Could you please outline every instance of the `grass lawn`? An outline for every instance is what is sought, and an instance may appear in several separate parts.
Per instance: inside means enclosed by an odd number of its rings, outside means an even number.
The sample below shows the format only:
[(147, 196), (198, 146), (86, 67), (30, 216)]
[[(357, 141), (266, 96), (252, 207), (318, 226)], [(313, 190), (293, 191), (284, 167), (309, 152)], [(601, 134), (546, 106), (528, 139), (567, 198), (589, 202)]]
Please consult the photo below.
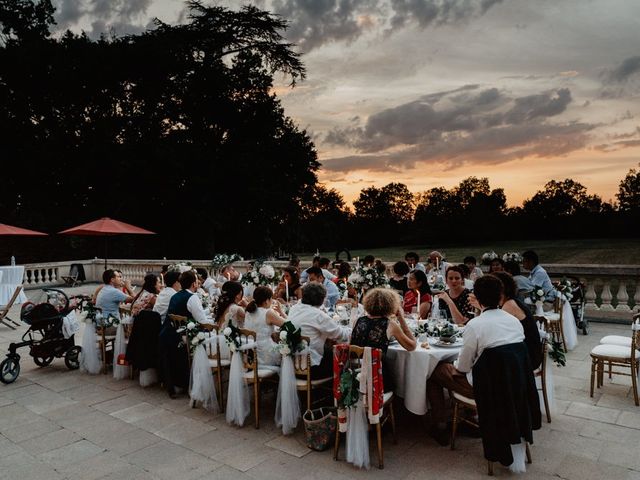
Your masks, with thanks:
[[(464, 257), (468, 255), (475, 256), (480, 263), (480, 258), (483, 253), (492, 250), (499, 254), (515, 251), (520, 253), (530, 249), (537, 252), (542, 263), (571, 264), (620, 264), (631, 265), (640, 264), (640, 241), (636, 239), (563, 239), (556, 240), (509, 241), (501, 242), (484, 243), (466, 246), (462, 244), (448, 246), (447, 243), (397, 246), (364, 250), (357, 249), (351, 250), (352, 257), (363, 257), (370, 254), (385, 261), (393, 261), (404, 259), (405, 252), (414, 251), (420, 255), (421, 259), (425, 259), (428, 253), (434, 250), (440, 250), (449, 262), (461, 262)], [(319, 253), (331, 259), (335, 259), (335, 252), (325, 252)], [(311, 260), (313, 253), (300, 254), (303, 260)], [(345, 258), (344, 252), (340, 257)]]

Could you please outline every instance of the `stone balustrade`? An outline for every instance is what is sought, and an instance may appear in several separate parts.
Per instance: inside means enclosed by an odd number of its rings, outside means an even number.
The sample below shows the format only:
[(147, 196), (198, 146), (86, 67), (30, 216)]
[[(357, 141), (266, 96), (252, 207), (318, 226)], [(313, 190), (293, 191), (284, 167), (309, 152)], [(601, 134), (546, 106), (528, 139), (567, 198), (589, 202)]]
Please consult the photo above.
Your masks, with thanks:
[[(543, 265), (553, 280), (565, 277), (571, 277), (579, 279), (585, 285), (586, 313), (589, 317), (620, 319), (630, 319), (632, 314), (640, 311), (640, 265), (594, 265), (551, 264)], [(68, 275), (72, 263), (83, 264), (87, 282), (101, 282), (101, 276), (104, 269), (104, 259), (96, 259), (89, 260), (75, 260), (64, 262), (51, 262), (25, 265), (24, 286), (28, 289), (58, 286), (65, 284), (61, 277)], [(109, 268), (119, 269), (134, 284), (140, 285), (148, 272), (160, 272), (163, 265), (181, 262), (178, 260), (166, 260), (114, 259), (108, 261)], [(210, 268), (210, 260), (189, 260), (196, 267)], [(249, 262), (235, 262), (236, 269), (241, 272), (247, 272)], [(277, 269), (287, 266), (287, 261), (273, 261), (269, 263)], [(309, 266), (311, 262), (300, 262), (303, 268)], [(386, 262), (387, 270), (391, 271), (392, 262)]]

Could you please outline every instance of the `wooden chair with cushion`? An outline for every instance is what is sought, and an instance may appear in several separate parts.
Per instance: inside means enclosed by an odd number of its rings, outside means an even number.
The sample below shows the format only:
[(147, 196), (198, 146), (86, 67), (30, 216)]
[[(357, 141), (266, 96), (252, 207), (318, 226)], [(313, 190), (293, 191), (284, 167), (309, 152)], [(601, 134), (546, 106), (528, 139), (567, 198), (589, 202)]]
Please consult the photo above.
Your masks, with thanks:
[[(394, 396), (393, 392), (386, 392), (383, 396), (383, 404), (381, 412), (380, 421), (375, 425), (376, 431), (378, 460), (380, 469), (384, 469), (382, 437), (382, 429), (385, 423), (390, 420), (392, 429), (393, 443), (397, 443), (395, 419), (393, 407), (393, 402)], [(364, 353), (364, 347), (349, 345), (349, 360), (360, 364)], [(334, 449), (334, 460), (338, 460), (338, 456), (340, 444), (340, 431), (337, 425)]]
[[(609, 371), (609, 379), (614, 375), (618, 375), (631, 376), (634, 400), (635, 406), (640, 406), (638, 390), (638, 376), (640, 365), (640, 326), (632, 322), (632, 333), (629, 346), (625, 346), (617, 344), (600, 344), (593, 348), (590, 354), (592, 359), (590, 389), (590, 396), (593, 397), (594, 393), (594, 384), (597, 384), (597, 388), (603, 387), (604, 366), (607, 362)], [(628, 368), (630, 372), (613, 370), (616, 367), (626, 369)], [(636, 315), (635, 319), (640, 318)]]
[(243, 344), (254, 342), (254, 347), (250, 349), (238, 351), (242, 356), (243, 362), (243, 366), (245, 370), (244, 377), (248, 384), (253, 385), (254, 403), (255, 429), (259, 429), (261, 394), (261, 386), (264, 381), (274, 381), (277, 374), (275, 370), (267, 368), (260, 368), (257, 351), (257, 342), (256, 344), (257, 335), (255, 331), (244, 329), (240, 329), (240, 338)]
[[(296, 377), (296, 386), (298, 391), (306, 392), (306, 409), (311, 411), (312, 403), (312, 393), (314, 389), (324, 388), (331, 392), (333, 379), (332, 376), (320, 379), (311, 379), (311, 359), (309, 350), (308, 348), (306, 354), (296, 354), (293, 358)], [(303, 336), (300, 338), (305, 342), (307, 346), (310, 344), (310, 338)]]
[(8, 314), (21, 292), (23, 288), (20, 284), (16, 288), (12, 296), (9, 301), (6, 305), (0, 307), (0, 322), (11, 329), (16, 330), (16, 327), (21, 325), (15, 321), (8, 317)]
[[(206, 344), (205, 349), (207, 353), (212, 372), (216, 377), (218, 400), (221, 411), (224, 411), (224, 401), (222, 385), (222, 377), (224, 370), (228, 370), (230, 367), (230, 359), (221, 358), (220, 341), (218, 337), (215, 342)], [(219, 335), (219, 326), (214, 324), (204, 324), (201, 326), (211, 334), (209, 335)]]

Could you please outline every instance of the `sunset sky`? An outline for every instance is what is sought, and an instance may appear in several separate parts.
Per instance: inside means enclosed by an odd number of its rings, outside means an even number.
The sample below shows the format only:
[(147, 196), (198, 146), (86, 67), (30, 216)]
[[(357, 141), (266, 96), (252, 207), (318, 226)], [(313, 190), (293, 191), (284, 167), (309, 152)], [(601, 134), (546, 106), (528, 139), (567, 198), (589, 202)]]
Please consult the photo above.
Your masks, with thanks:
[[(640, 2), (633, 0), (257, 0), (255, 5), (278, 13), (291, 22), (286, 38), (298, 45), (308, 70), (307, 79), (294, 89), (286, 88), (286, 79), (275, 87), (288, 115), (313, 136), (322, 165), (320, 181), (341, 191), (349, 203), (363, 187), (399, 181), (416, 193), (440, 185), (450, 187), (469, 176), (489, 177), (492, 187), (504, 187), (509, 205), (518, 205), (552, 179), (574, 178), (607, 200), (614, 198), (620, 179), (640, 161)], [(84, 30), (93, 37), (110, 30), (118, 34), (140, 32), (156, 17), (169, 24), (184, 20), (184, 3), (177, 0), (56, 0), (58, 29)], [(233, 8), (248, 3), (230, 0), (216, 3)]]

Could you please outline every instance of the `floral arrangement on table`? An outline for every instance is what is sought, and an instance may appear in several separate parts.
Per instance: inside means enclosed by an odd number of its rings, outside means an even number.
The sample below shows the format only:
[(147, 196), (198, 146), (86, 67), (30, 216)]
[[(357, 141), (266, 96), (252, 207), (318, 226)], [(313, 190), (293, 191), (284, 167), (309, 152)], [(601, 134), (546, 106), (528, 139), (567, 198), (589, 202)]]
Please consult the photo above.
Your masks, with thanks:
[(522, 263), (523, 259), (521, 254), (517, 252), (508, 252), (504, 254), (503, 253), (502, 260), (505, 262), (515, 262), (519, 264)]
[(389, 288), (389, 280), (384, 272), (372, 266), (358, 265), (356, 272), (352, 273), (348, 279), (348, 282), (359, 291), (366, 291), (370, 289), (380, 287), (385, 288)]
[(545, 299), (545, 295), (543, 287), (538, 285), (535, 285), (532, 291), (530, 292), (529, 297), (531, 301), (535, 304), (537, 302), (543, 302)]
[(119, 325), (120, 323), (120, 319), (110, 314), (105, 319), (100, 308), (96, 307), (92, 302), (86, 302), (82, 309), (86, 314), (85, 320), (93, 323), (97, 326), (106, 328)]
[(187, 271), (193, 270), (194, 268), (191, 262), (177, 262), (179, 263), (172, 264), (168, 266), (168, 271), (173, 271), (181, 273), (183, 273)]
[(346, 290), (348, 292), (349, 288), (353, 288), (355, 286), (349, 282), (347, 278), (339, 278), (339, 279), (336, 284), (341, 294), (341, 297), (343, 297)]
[(203, 309), (205, 310), (209, 309), (212, 305), (212, 299), (207, 292), (202, 291), (198, 290), (197, 294), (201, 302)]
[(229, 320), (228, 325), (223, 331), (224, 338), (231, 352), (235, 352), (241, 345), (240, 329), (233, 325), (233, 321)]
[(556, 287), (556, 289), (566, 301), (571, 301), (573, 297), (573, 285), (570, 279), (563, 278)]
[(494, 251), (489, 251), (491, 252), (486, 252), (482, 254), (481, 259), (481, 263), (484, 265), (488, 265), (492, 262), (491, 261), (497, 258), (499, 258), (498, 254)]
[(265, 263), (258, 263), (256, 262), (251, 270), (247, 274), (242, 276), (241, 282), (246, 285), (261, 286), (267, 286), (271, 285), (277, 281), (276, 272), (273, 266)]
[(301, 330), (300, 328), (296, 328), (289, 320), (280, 327), (279, 340), (274, 349), (274, 350), (284, 356), (294, 355), (294, 354), (303, 350), (306, 346), (306, 342), (302, 341)]
[(205, 332), (203, 328), (196, 322), (194, 320), (190, 319), (187, 324), (183, 331), (186, 335), (188, 344), (191, 352), (193, 352), (197, 346), (204, 342), (206, 338)]
[(211, 268), (217, 273), (224, 267), (233, 263), (237, 261), (242, 261), (243, 257), (236, 253), (231, 254), (218, 254), (214, 256), (211, 262)]

